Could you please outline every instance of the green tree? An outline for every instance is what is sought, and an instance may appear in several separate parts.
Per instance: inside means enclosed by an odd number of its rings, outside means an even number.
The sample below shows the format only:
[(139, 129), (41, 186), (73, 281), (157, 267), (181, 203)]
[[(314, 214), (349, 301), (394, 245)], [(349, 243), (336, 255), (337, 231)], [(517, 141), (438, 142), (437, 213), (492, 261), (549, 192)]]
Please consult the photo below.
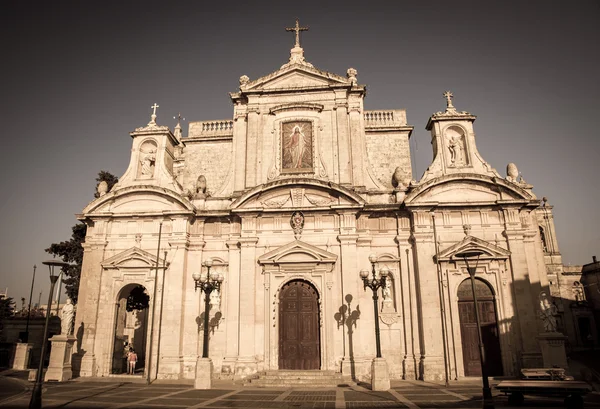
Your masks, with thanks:
[(14, 314), (15, 303), (12, 297), (4, 297), (0, 298), (0, 321), (4, 321), (4, 319), (8, 318), (13, 316)]
[[(64, 283), (67, 294), (73, 301), (76, 305), (77, 302), (81, 270), (83, 259), (83, 249), (82, 244), (85, 240), (87, 229), (86, 223), (78, 223), (72, 227), (72, 235), (69, 240), (51, 244), (45, 251), (55, 256), (59, 257), (70, 266), (62, 268), (63, 276), (62, 282)], [(97, 189), (98, 185), (101, 181), (106, 181), (109, 191), (119, 179), (107, 171), (101, 170), (96, 179), (96, 190), (94, 197), (98, 197)]]

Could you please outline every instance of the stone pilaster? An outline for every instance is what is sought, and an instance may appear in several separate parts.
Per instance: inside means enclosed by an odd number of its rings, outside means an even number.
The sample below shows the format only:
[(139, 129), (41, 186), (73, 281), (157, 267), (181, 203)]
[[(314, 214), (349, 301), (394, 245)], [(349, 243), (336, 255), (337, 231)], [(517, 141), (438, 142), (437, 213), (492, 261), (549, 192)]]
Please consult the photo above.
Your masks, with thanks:
[(353, 185), (359, 187), (365, 185), (365, 166), (364, 164), (365, 160), (364, 156), (366, 147), (364, 131), (364, 119), (362, 105), (362, 100), (360, 95), (354, 93), (349, 98), (349, 112), (348, 117), (350, 138), (350, 143), (352, 170)]
[[(240, 253), (240, 288), (243, 289), (240, 293), (239, 302), (239, 313), (240, 333), (243, 328), (244, 338), (244, 342), (239, 344), (239, 355), (236, 363), (235, 376), (246, 376), (256, 372), (257, 366), (255, 356), (255, 293), (256, 257), (256, 245), (258, 241), (258, 237), (241, 237), (239, 240), (241, 248)], [(243, 224), (248, 223), (245, 218)]]
[(247, 132), (246, 141), (246, 148), (245, 152), (246, 156), (246, 176), (245, 187), (247, 188), (255, 186), (258, 169), (257, 168), (257, 141), (260, 136), (260, 113), (258, 107), (249, 107)]
[(234, 191), (240, 192), (245, 189), (246, 159), (247, 120), (246, 110), (246, 106), (241, 104), (236, 105), (233, 129), (233, 149), (235, 157), (234, 158)]
[(223, 374), (229, 375), (233, 375), (235, 371), (235, 364), (239, 356), (240, 334), (240, 282), (241, 274), (240, 253), (239, 240), (235, 239), (226, 242), (229, 253), (229, 270), (226, 279), (227, 304), (226, 313), (227, 318), (226, 327), (226, 333), (227, 337), (226, 342), (225, 355), (221, 370)]
[(340, 184), (345, 185), (350, 185), (352, 182), (352, 172), (350, 150), (350, 139), (348, 125), (348, 113), (347, 104), (345, 101), (337, 103), (335, 107), (336, 113), (337, 144), (339, 155), (339, 176)]

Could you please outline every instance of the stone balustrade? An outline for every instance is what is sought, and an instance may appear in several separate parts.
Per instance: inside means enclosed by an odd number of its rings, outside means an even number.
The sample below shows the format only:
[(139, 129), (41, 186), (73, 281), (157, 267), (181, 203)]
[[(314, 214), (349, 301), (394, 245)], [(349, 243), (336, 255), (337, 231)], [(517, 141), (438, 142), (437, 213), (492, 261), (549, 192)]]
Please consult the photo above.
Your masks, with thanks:
[(364, 114), (365, 124), (365, 128), (369, 129), (378, 128), (385, 128), (401, 126), (406, 126), (406, 114), (405, 110), (382, 110), (378, 111), (365, 111)]
[(189, 129), (189, 137), (201, 137), (224, 136), (232, 135), (233, 131), (233, 120), (213, 120), (209, 121), (191, 122)]

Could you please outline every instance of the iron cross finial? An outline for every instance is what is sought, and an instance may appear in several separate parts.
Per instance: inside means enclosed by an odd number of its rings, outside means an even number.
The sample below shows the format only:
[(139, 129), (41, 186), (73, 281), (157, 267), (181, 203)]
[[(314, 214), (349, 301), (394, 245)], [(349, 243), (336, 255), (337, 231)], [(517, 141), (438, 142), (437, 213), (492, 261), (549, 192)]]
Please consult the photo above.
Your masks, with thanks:
[(300, 27), (298, 18), (296, 20), (295, 27), (289, 28), (284, 29), (289, 32), (294, 31), (295, 33), (295, 47), (298, 48), (300, 47), (299, 33), (302, 31), (308, 31), (310, 27)]
[(445, 91), (443, 95), (446, 99), (447, 103), (447, 108), (454, 108), (452, 101), (453, 95), (451, 91)]

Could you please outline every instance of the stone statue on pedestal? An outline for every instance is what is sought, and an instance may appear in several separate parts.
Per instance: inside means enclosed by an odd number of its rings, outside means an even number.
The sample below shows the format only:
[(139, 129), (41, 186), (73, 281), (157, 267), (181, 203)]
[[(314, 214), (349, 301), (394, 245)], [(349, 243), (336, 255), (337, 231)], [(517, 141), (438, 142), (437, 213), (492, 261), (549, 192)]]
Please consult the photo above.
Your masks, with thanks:
[(74, 319), (74, 306), (72, 302), (71, 298), (67, 298), (66, 303), (63, 307), (61, 311), (61, 335), (70, 335), (72, 332), (73, 323)]
[(541, 292), (539, 297), (540, 299), (540, 317), (543, 323), (544, 331), (549, 332), (557, 332), (557, 321), (556, 317), (557, 311), (557, 307), (549, 301), (547, 294), (545, 292)]

